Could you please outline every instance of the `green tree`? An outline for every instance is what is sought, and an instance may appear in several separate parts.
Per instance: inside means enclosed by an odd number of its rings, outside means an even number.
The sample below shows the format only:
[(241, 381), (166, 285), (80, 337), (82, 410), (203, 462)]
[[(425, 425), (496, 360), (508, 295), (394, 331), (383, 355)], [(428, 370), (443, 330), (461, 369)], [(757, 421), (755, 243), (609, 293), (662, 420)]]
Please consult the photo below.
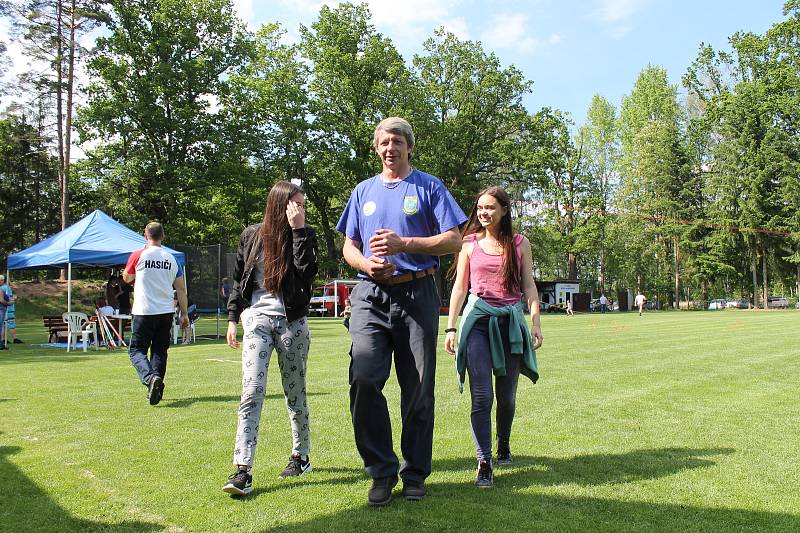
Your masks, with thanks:
[(524, 155), (519, 148), (519, 141), (525, 125), (529, 123), (528, 114), (522, 103), (523, 96), (531, 90), (532, 85), (515, 66), (502, 67), (496, 55), (485, 52), (479, 42), (461, 40), (440, 28), (423, 45), (424, 53), (413, 58), (413, 70), (419, 85), (423, 104), (420, 111), (428, 115), (418, 118), (419, 144), (417, 155), (421, 166), (442, 180), (462, 205), (471, 205), (477, 192), (485, 186), (501, 183), (505, 184), (525, 179), (521, 170)]
[(619, 157), (619, 133), (615, 107), (606, 98), (596, 94), (592, 100), (580, 135), (584, 142), (585, 171), (589, 180), (589, 188), (595, 200), (595, 208), (599, 215), (596, 219), (597, 229), (597, 239), (598, 279), (601, 292), (605, 291), (607, 275), (605, 246), (607, 215), (617, 184), (617, 164)]
[(305, 138), (306, 156), (302, 159), (295, 157), (294, 168), (303, 184), (314, 210), (325, 244), (329, 275), (337, 273), (333, 270), (347, 268), (339, 259), (340, 240), (334, 227), (352, 189), (360, 181), (378, 172), (381, 168), (372, 146), (374, 126), (383, 118), (394, 115), (403, 115), (413, 119), (413, 91), (408, 70), (391, 41), (376, 31), (370, 20), (371, 16), (366, 4), (354, 5), (345, 2), (334, 9), (322, 6), (317, 20), (309, 27), (301, 26), (300, 52), (304, 61), (312, 66), (306, 89), (308, 101), (301, 104), (314, 119)]
[(57, 183), (57, 160), (50, 156), (47, 144), (39, 129), (27, 122), (25, 116), (9, 115), (0, 120), (0, 205), (3, 205), (4, 222), (0, 227), (0, 256), (5, 257), (11, 252), (18, 251), (39, 241), (60, 228), (59, 217), (59, 193)]
[[(697, 192), (693, 175), (697, 171), (688, 160), (682, 112), (677, 102), (677, 87), (668, 83), (665, 69), (650, 65), (641, 72), (630, 95), (623, 98), (620, 116), (621, 150), (620, 168), (621, 178), (616, 200), (621, 216), (617, 222), (628, 228), (619, 228), (631, 239), (625, 244), (632, 259), (629, 275), (636, 280), (637, 289), (644, 290), (643, 277), (647, 277), (650, 289), (655, 291), (657, 304), (660, 294), (666, 293), (674, 306), (679, 307), (681, 295), (682, 243), (688, 235), (682, 221), (691, 217), (698, 201), (695, 197)], [(653, 258), (649, 271), (643, 270), (651, 257)]]
[(107, 20), (103, 0), (25, 0), (16, 6), (16, 30), (20, 33), (28, 56), (47, 65), (45, 72), (30, 71), (21, 76), (21, 84), (27, 93), (32, 94), (37, 102), (53, 101), (55, 108), (55, 126), (56, 150), (58, 161), (58, 180), (61, 198), (60, 207), (62, 230), (70, 224), (69, 188), (71, 169), (71, 155), (74, 107), (74, 97), (79, 88), (76, 84), (76, 65), (86, 51), (78, 42), (82, 37)]
[[(797, 46), (800, 24), (800, 2), (786, 2), (784, 10), (787, 19), (774, 25), (764, 36), (740, 32), (730, 37), (732, 52), (718, 52), (702, 44), (697, 58), (684, 77), (684, 84), (703, 106), (699, 120), (708, 138), (711, 172), (707, 184), (707, 193), (713, 200), (710, 212), (719, 226), (742, 228), (734, 236), (749, 255), (753, 296), (760, 293), (762, 302), (766, 303), (769, 292), (769, 268), (779, 275), (788, 271), (785, 261), (797, 263), (798, 197), (796, 193), (799, 168), (798, 124), (797, 113), (800, 82)], [(761, 264), (761, 290), (758, 289), (758, 260)], [(782, 231), (789, 233), (788, 238), (777, 234)], [(800, 274), (795, 267), (795, 281)]]
[(227, 90), (226, 75), (241, 62), (247, 47), (246, 35), (228, 0), (120, 0), (111, 2), (112, 10), (108, 34), (97, 39), (97, 52), (89, 63), (89, 71), (94, 81), (88, 88), (88, 104), (79, 115), (81, 138), (99, 143), (100, 147), (92, 151), (86, 169), (105, 182), (114, 195), (108, 202), (114, 204), (117, 217), (139, 228), (150, 218), (166, 223), (170, 236), (191, 243), (220, 241), (219, 232), (225, 230), (216, 211), (209, 209), (220, 188), (239, 179), (240, 164), (231, 165), (225, 150), (229, 145), (216, 103)]

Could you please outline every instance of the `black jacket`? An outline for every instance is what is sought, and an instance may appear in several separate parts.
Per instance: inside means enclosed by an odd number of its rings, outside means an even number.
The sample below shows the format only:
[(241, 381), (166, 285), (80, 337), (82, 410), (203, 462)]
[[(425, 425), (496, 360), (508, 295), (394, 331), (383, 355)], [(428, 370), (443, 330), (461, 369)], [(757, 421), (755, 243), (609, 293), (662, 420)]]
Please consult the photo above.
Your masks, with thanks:
[[(288, 322), (292, 321), (308, 314), (308, 308), (312, 290), (312, 281), (318, 270), (316, 234), (313, 228), (306, 227), (292, 230), (293, 238), (292, 250), (286, 258), (290, 265), (286, 275), (281, 284), (281, 293), (284, 303)], [(249, 306), (255, 283), (254, 269), (261, 247), (261, 234), (262, 222), (248, 227), (241, 234), (233, 277), (233, 284), (227, 304), (228, 320), (238, 323), (241, 312)]]

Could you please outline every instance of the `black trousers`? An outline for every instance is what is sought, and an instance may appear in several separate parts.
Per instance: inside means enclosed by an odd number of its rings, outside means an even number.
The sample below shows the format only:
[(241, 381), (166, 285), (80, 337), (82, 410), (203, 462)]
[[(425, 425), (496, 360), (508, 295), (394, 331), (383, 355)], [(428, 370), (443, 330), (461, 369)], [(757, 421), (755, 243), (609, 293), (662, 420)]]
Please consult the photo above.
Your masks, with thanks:
[[(350, 372), (350, 405), (356, 444), (368, 474), (374, 478), (391, 476), (399, 473), (404, 480), (423, 482), (431, 471), (432, 446), (434, 423), (434, 395), (439, 298), (434, 277), (429, 276), (396, 285), (382, 285), (366, 280), (359, 283), (350, 295), (352, 310), (350, 321), (350, 332), (352, 340)], [(390, 373), (393, 358), (401, 393), (401, 417), (402, 421), (401, 448), (403, 461), (402, 468), (393, 449), (391, 425), (387, 403), (382, 391)]]
[[(170, 335), (174, 313), (154, 315), (134, 315), (132, 322), (132, 334), (129, 346), (129, 354), (132, 364), (136, 369), (141, 382), (146, 385), (154, 374), (158, 374), (163, 379), (165, 375), (167, 366), (167, 351), (170, 341)], [(149, 349), (150, 355), (149, 361), (147, 355)]]

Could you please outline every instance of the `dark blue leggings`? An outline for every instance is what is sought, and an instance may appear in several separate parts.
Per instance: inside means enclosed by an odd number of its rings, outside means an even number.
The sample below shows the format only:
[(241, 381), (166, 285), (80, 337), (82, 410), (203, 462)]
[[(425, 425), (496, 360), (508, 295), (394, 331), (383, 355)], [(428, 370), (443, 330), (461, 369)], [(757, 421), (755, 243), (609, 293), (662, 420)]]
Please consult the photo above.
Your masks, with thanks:
[[(498, 438), (507, 441), (510, 436), (515, 410), (516, 389), (520, 372), (520, 356), (511, 356), (507, 333), (502, 335), (506, 362), (506, 376), (494, 376), (496, 390), (494, 394), (492, 385), (493, 373), (491, 355), (489, 345), (488, 327), (489, 317), (476, 321), (467, 338), (467, 367), (472, 403), (471, 419), (472, 433), (478, 460), (490, 460), (492, 455), (492, 440), (491, 413), (494, 396), (496, 392), (497, 402), (496, 422)], [(501, 332), (507, 332), (508, 318), (500, 318)]]

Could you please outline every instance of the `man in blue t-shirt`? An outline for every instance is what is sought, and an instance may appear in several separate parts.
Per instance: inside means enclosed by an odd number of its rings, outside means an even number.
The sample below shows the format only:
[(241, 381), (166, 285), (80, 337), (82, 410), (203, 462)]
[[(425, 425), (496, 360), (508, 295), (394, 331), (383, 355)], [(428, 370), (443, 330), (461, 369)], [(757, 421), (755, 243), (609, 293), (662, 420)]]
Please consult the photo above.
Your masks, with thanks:
[[(346, 261), (357, 270), (362, 281), (351, 292), (350, 332), (352, 340), (350, 374), (350, 405), (357, 447), (373, 483), (368, 495), (368, 503), (375, 506), (389, 503), (399, 475), (403, 480), (403, 497), (417, 501), (425, 496), (424, 480), (430, 475), (434, 419), (434, 392), (439, 300), (434, 274), (439, 265), (439, 256), (459, 252), (461, 245), (459, 227), (468, 219), (439, 179), (411, 167), (410, 158), (415, 143), (412, 128), (404, 119), (393, 117), (380, 122), (374, 132), (374, 147), (383, 165), (382, 173), (364, 181), (355, 188), (337, 225), (337, 230), (345, 235), (343, 254)], [(390, 374), (393, 353), (401, 394), (402, 437), (401, 444), (403, 464), (401, 469), (393, 447), (388, 407), (382, 390)]]

